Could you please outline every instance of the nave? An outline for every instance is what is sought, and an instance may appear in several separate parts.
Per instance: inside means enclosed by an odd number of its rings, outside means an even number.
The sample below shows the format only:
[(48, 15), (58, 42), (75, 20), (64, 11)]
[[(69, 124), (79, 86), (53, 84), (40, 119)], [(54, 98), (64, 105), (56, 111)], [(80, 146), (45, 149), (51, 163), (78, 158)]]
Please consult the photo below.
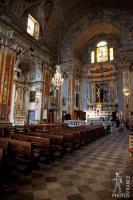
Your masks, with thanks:
[[(128, 151), (128, 131), (124, 130), (123, 132), (116, 131), (101, 138), (71, 153), (66, 154), (62, 159), (57, 159), (49, 164), (40, 164), (40, 169), (32, 171), (33, 172), (26, 176), (22, 172), (23, 167), (22, 163), (13, 169), (10, 178), (9, 183), (3, 186), (1, 193), (1, 199), (4, 200), (64, 200), (112, 200), (112, 192), (114, 188), (114, 183), (112, 180), (115, 176), (116, 171), (122, 172), (122, 176), (129, 175), (132, 179), (132, 172), (127, 164), (130, 159)], [(132, 195), (132, 186), (131, 188), (130, 195)], [(133, 185), (133, 181), (131, 178), (131, 185)], [(130, 196), (131, 200), (133, 197)]]

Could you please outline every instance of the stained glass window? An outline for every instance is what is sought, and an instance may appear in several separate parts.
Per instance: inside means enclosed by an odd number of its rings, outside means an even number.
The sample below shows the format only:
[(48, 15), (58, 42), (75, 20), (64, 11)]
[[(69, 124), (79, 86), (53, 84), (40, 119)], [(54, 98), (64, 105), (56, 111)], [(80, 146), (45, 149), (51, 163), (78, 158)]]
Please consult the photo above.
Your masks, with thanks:
[(114, 58), (113, 49), (112, 47), (109, 49), (110, 59), (111, 60), (115, 59)]
[(101, 41), (101, 42), (97, 44), (97, 62), (104, 62), (108, 60), (108, 51), (107, 42), (103, 41)]
[(93, 50), (91, 53), (91, 63), (95, 63), (95, 52)]
[(113, 47), (109, 47), (106, 41), (100, 41), (97, 45), (95, 50), (91, 51), (91, 63), (95, 63), (96, 61), (99, 62), (105, 62), (109, 60), (112, 61), (114, 58), (114, 54)]

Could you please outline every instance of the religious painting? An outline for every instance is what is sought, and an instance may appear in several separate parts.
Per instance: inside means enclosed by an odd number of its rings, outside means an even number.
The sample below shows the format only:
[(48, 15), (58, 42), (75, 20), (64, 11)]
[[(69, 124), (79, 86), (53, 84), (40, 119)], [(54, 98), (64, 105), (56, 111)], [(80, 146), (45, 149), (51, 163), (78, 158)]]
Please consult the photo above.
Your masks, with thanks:
[(30, 91), (30, 97), (29, 102), (35, 102), (36, 96), (36, 91)]
[(96, 62), (105, 62), (109, 60), (111, 61), (114, 60), (114, 51), (113, 47), (109, 47), (106, 41), (100, 41), (97, 45), (95, 51), (93, 51), (95, 50), (91, 51), (91, 62), (92, 64), (95, 63), (95, 54), (96, 56)]
[(100, 46), (102, 47), (98, 47), (97, 50), (97, 62), (104, 62), (108, 60), (108, 47), (106, 46)]
[(20, 108), (22, 105), (22, 92), (23, 88), (20, 86), (18, 87), (16, 87), (15, 100), (15, 105), (16, 109)]

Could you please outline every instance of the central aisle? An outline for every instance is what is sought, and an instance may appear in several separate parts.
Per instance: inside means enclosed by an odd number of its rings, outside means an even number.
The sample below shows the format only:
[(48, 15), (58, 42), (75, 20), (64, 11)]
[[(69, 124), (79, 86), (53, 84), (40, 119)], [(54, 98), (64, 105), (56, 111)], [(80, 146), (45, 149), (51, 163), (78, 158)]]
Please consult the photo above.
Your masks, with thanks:
[(16, 183), (12, 183), (11, 188), (7, 188), (3, 194), (2, 200), (7, 199), (14, 200), (18, 199), (19, 200), (68, 200), (108, 200), (112, 199), (112, 192), (114, 188), (114, 183), (112, 180), (115, 176), (116, 171), (124, 171), (124, 166), (126, 159), (128, 156), (128, 131), (126, 130), (123, 132), (118, 132), (110, 134), (74, 152), (75, 153), (65, 155), (63, 159), (56, 161), (49, 165), (45, 165), (41, 164), (40, 170), (32, 172), (32, 174), (28, 176), (23, 176), (19, 174), (15, 173), (15, 177), (17, 176)]

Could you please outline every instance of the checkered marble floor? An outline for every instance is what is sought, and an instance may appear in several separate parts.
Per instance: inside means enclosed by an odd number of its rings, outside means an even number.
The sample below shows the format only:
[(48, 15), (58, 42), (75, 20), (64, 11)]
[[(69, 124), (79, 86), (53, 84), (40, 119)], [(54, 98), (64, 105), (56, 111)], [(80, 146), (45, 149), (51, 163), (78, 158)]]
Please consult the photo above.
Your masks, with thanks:
[[(114, 197), (112, 197), (112, 192), (114, 188), (115, 184), (112, 180), (115, 176), (116, 171), (121, 172), (121, 176), (126, 177), (124, 176), (129, 175), (131, 179), (130, 190), (130, 198), (127, 199), (133, 199), (133, 192), (132, 187), (133, 183), (132, 176), (132, 171), (128, 169), (126, 172), (126, 161), (129, 157), (128, 152), (128, 131), (124, 130), (123, 132), (114, 131), (113, 133), (106, 136), (91, 143), (72, 153), (65, 155), (63, 159), (59, 159), (47, 165), (42, 163), (40, 165), (40, 169), (32, 171), (32, 173), (28, 175), (24, 175), (22, 171), (20, 170), (22, 166), (14, 167), (13, 172), (11, 174), (10, 179), (8, 184), (4, 185), (0, 192), (1, 192), (0, 197), (1, 200), (108, 200), (117, 199)], [(122, 193), (124, 193), (126, 185), (123, 181)]]

